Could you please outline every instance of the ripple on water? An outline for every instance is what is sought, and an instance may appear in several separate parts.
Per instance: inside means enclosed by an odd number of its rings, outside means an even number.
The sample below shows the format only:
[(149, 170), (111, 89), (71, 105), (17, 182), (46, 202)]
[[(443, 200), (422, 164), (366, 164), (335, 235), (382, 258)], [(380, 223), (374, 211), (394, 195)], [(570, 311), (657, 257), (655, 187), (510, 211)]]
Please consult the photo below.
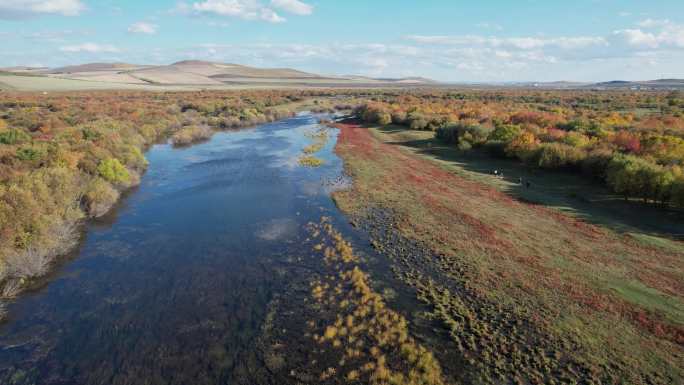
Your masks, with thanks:
[(289, 218), (278, 218), (262, 223), (256, 233), (257, 237), (264, 240), (271, 241), (282, 240), (294, 238), (297, 234), (299, 229), (299, 225), (297, 221)]

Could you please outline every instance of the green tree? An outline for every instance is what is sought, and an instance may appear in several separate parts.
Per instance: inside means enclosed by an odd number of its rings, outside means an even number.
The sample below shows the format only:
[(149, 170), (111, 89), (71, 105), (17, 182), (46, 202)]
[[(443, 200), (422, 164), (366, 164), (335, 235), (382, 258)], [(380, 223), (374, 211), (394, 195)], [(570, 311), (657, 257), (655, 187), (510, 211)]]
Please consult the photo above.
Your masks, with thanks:
[(520, 134), (521, 129), (518, 125), (508, 124), (498, 124), (495, 128), (491, 133), (488, 138), (488, 140), (493, 141), (498, 141), (506, 143), (510, 142)]
[(114, 158), (108, 158), (101, 161), (96, 169), (102, 178), (111, 183), (120, 184), (124, 184), (130, 182), (130, 174), (126, 168), (118, 159)]

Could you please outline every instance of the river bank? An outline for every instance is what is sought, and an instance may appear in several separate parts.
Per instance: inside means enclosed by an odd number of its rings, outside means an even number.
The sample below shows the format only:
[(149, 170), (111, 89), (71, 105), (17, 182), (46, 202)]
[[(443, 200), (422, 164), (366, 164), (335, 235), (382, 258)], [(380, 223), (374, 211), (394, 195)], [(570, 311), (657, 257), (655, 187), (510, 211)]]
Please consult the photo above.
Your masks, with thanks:
[[(557, 378), (580, 381), (673, 383), (681, 379), (682, 329), (676, 307), (653, 308), (661, 301), (681, 301), (682, 293), (678, 280), (666, 266), (681, 264), (681, 256), (669, 249), (656, 249), (634, 242), (632, 238), (581, 221), (551, 209), (520, 202), (485, 185), (468, 180), (446, 171), (428, 159), (422, 159), (394, 144), (382, 141), (367, 129), (351, 121), (337, 125), (341, 132), (336, 149), (354, 183), (353, 189), (335, 193), (337, 204), (370, 233), (377, 248), (394, 260), (393, 268), (397, 276), (415, 289), (415, 296), (432, 307), (431, 315), (442, 323), (442, 329), (465, 359), (466, 379), (489, 382), (499, 379), (546, 382)], [(636, 302), (619, 289), (620, 285), (649, 285), (650, 302)], [(651, 277), (646, 277), (642, 265), (649, 262)], [(592, 276), (582, 272), (597, 269), (602, 273)]]

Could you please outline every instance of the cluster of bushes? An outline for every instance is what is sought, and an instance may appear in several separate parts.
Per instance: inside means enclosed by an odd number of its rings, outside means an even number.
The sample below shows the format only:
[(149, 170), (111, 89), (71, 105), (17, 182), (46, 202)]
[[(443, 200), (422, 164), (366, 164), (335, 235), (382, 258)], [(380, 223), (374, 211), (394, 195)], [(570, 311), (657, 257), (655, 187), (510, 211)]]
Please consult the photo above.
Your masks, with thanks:
[(73, 93), (57, 95), (7, 94), (0, 103), (0, 298), (13, 295), (20, 286), (16, 283), (44, 273), (52, 258), (67, 251), (78, 237), (78, 221), (87, 217), (98, 217), (106, 213), (118, 199), (122, 191), (137, 184), (147, 165), (143, 153), (150, 145), (166, 138), (177, 144), (188, 143), (211, 135), (210, 125), (219, 128), (239, 127), (272, 121), (293, 115), (286, 104), (311, 96), (311, 92), (287, 91), (144, 93), (129, 92)]
[(184, 127), (172, 135), (171, 140), (174, 146), (183, 146), (191, 144), (197, 142), (209, 139), (213, 135), (213, 131), (209, 126), (203, 125), (193, 125)]
[[(540, 168), (582, 172), (602, 180), (616, 192), (625, 196), (676, 206), (684, 206), (684, 175), (684, 122), (678, 102), (672, 105), (672, 94), (560, 93), (547, 93), (539, 94), (530, 92), (528, 96), (523, 93), (476, 93), (462, 94), (455, 98), (453, 94), (420, 94), (389, 96), (366, 102), (355, 109), (356, 116), (366, 122), (380, 125), (395, 124), (413, 129), (434, 131), (437, 138), (462, 150), (483, 148), (497, 155), (515, 158)], [(651, 113), (635, 112), (650, 107)], [(663, 113), (663, 106), (667, 106), (668, 114)]]
[(666, 204), (668, 203), (684, 207), (684, 172), (680, 166), (667, 167), (656, 164), (645, 159), (630, 155), (617, 154), (609, 160), (606, 171), (606, 179), (609, 185), (617, 192), (622, 194), (626, 197), (636, 197)]
[(475, 146), (480, 146), (486, 143), (493, 129), (477, 124), (465, 122), (456, 122), (458, 123), (443, 126), (438, 128), (435, 133), (436, 137), (445, 142), (455, 144), (462, 150), (468, 150)]

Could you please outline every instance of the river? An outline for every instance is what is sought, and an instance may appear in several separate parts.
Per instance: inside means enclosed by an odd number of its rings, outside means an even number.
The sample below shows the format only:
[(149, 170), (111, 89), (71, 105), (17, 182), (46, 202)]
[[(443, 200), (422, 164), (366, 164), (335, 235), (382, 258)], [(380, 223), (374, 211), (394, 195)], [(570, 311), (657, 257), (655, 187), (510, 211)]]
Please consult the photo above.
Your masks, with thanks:
[(333, 153), (336, 131), (331, 128), (327, 144), (316, 156), (326, 162), (320, 167), (309, 168), (298, 165), (297, 158), (311, 141), (307, 134), (318, 127), (318, 116), (303, 113), (293, 118), (249, 129), (217, 133), (210, 141), (185, 148), (174, 148), (167, 144), (156, 145), (146, 154), (150, 164), (140, 186), (104, 218), (87, 224), (86, 235), (79, 249), (51, 275), (44, 285), (9, 305), (9, 320), (0, 327), (0, 384), (205, 384), (229, 382), (238, 377), (248, 384), (250, 376), (263, 372), (254, 347), (274, 295), (283, 291), (294, 272), (287, 267), (296, 256), (311, 252), (311, 246), (303, 243), (306, 236), (305, 225), (327, 215), (341, 223), (345, 223), (330, 197), (330, 181), (338, 181), (342, 173), (342, 161)]

